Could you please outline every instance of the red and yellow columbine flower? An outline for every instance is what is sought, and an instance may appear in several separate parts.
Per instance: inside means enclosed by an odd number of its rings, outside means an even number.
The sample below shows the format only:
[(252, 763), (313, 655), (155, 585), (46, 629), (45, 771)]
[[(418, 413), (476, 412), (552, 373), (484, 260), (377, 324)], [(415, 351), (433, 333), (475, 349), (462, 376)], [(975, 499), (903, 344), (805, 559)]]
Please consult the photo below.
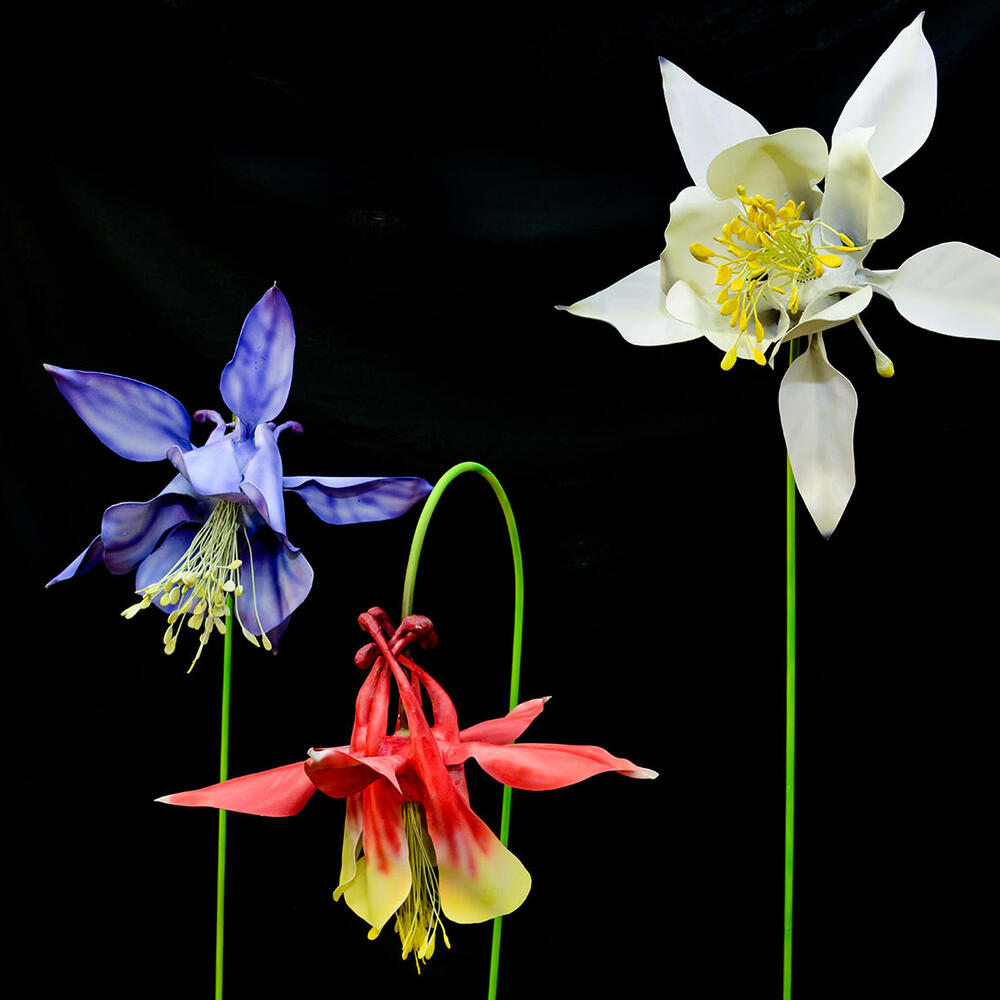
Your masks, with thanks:
[[(310, 759), (192, 791), (165, 796), (159, 800), (170, 804), (213, 807), (266, 816), (288, 816), (298, 813), (317, 790), (335, 798), (345, 798), (347, 807), (340, 879), (334, 894), (370, 925), (369, 939), (374, 939), (393, 915), (404, 958), (413, 953), (418, 966), (433, 955), (438, 929), (450, 947), (441, 917), (460, 923), (482, 922), (514, 911), (525, 899), (532, 883), (528, 872), (469, 807), (464, 764), (471, 757), (496, 780), (516, 788), (540, 790), (566, 786), (607, 770), (638, 778), (653, 778), (657, 774), (595, 746), (513, 743), (542, 710), (546, 697), (524, 702), (507, 715), (460, 731), (455, 707), (441, 685), (402, 652), (413, 643), (429, 649), (437, 640), (429, 619), (410, 615), (394, 632), (384, 611), (375, 607), (358, 619), (373, 641), (357, 653), (356, 664), (369, 672), (357, 696), (351, 742), (343, 747), (309, 750)], [(394, 680), (399, 696), (399, 714), (389, 731), (389, 687)], [(429, 724), (422, 705), (422, 690), (427, 692), (434, 721)]]

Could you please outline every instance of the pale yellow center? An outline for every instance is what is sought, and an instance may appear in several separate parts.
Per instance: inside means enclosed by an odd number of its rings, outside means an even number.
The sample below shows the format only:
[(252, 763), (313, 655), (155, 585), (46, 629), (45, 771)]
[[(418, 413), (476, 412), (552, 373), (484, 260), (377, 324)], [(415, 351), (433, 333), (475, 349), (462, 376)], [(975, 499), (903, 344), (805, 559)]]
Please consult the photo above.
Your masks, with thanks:
[[(763, 366), (767, 361), (759, 348), (764, 339), (764, 327), (757, 312), (762, 298), (767, 292), (785, 296), (788, 313), (797, 313), (800, 307), (800, 287), (822, 275), (826, 267), (839, 267), (843, 261), (831, 249), (843, 253), (861, 250), (848, 237), (820, 221), (802, 219), (805, 202), (797, 204), (790, 199), (779, 210), (774, 199), (748, 194), (741, 185), (737, 190), (742, 206), (741, 213), (722, 226), (721, 235), (712, 237), (724, 249), (720, 252), (698, 242), (690, 245), (690, 252), (698, 261), (716, 266), (715, 284), (721, 287), (717, 297), (721, 315), (729, 317), (729, 326), (738, 330), (734, 343), (724, 356), (721, 367), (728, 371), (735, 363), (740, 342), (745, 338), (754, 361)], [(821, 242), (824, 231), (839, 239), (835, 245)], [(752, 341), (748, 331), (752, 319), (755, 335)]]

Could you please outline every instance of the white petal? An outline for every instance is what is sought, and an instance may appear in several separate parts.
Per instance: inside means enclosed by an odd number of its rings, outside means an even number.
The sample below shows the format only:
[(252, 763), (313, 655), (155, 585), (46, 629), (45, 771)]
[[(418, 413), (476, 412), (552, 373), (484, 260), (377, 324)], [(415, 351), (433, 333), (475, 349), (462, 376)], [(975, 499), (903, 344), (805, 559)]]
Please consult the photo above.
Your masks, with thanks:
[(656, 260), (634, 272), (607, 288), (570, 306), (555, 307), (582, 317), (601, 320), (614, 326), (626, 341), (639, 346), (652, 346), (683, 342), (697, 338), (700, 334), (698, 330), (677, 321), (667, 313), (660, 285), (660, 261)]
[(752, 359), (754, 348), (762, 352), (776, 336), (772, 311), (760, 314), (766, 333), (762, 342), (758, 343), (751, 327), (749, 335), (741, 336), (737, 328), (730, 326), (729, 317), (721, 315), (714, 299), (710, 302), (685, 281), (676, 281), (666, 296), (667, 311), (679, 321), (696, 326), (707, 340), (723, 352), (727, 352), (739, 336), (740, 338), (736, 356), (743, 359)]
[(875, 127), (875, 132), (869, 149), (878, 175), (884, 176), (911, 156), (925, 141), (930, 131), (936, 111), (937, 81), (934, 55), (922, 31), (923, 12), (902, 31), (874, 65), (845, 106), (832, 135), (834, 142), (843, 134), (858, 127)]
[(728, 349), (738, 332), (729, 328), (729, 317), (720, 315), (718, 306), (710, 303), (694, 288), (687, 281), (679, 280), (673, 284), (666, 296), (666, 308), (669, 314), (678, 321), (698, 329), (703, 335), (718, 334), (723, 335), (727, 338), (723, 350)]
[(661, 257), (661, 289), (667, 292), (676, 280), (688, 281), (698, 293), (714, 298), (719, 289), (715, 282), (718, 264), (700, 262), (692, 256), (690, 249), (691, 243), (700, 242), (713, 249), (722, 250), (712, 239), (720, 235), (722, 227), (740, 213), (742, 207), (738, 200), (720, 200), (704, 188), (688, 187), (680, 192), (670, 207), (670, 219), (664, 235), (666, 245)]
[(812, 129), (796, 128), (770, 135), (755, 137), (730, 145), (716, 156), (709, 165), (706, 175), (708, 186), (718, 198), (736, 198), (738, 185), (744, 185), (748, 194), (775, 198), (780, 207), (790, 198), (795, 202), (806, 201), (810, 211), (819, 203), (819, 194), (814, 185), (826, 174), (828, 150), (824, 138)]
[(857, 409), (857, 395), (851, 383), (828, 362), (821, 334), (816, 334), (806, 351), (792, 362), (784, 376), (779, 391), (779, 411), (789, 458), (799, 492), (817, 527), (828, 538), (837, 526), (855, 486), (853, 435)]
[(863, 276), (890, 297), (903, 317), (915, 325), (939, 333), (968, 338), (1000, 340), (1000, 258), (964, 243), (951, 242), (930, 247), (910, 257), (895, 271), (862, 271)]
[(832, 301), (827, 298), (818, 299), (804, 310), (798, 323), (790, 329), (786, 339), (790, 340), (804, 335), (816, 333), (852, 320), (871, 302), (873, 292), (869, 284), (853, 289), (840, 289), (836, 291), (849, 293)]
[(700, 186), (705, 186), (707, 168), (712, 159), (724, 149), (747, 138), (766, 135), (766, 130), (752, 115), (698, 83), (681, 68), (661, 57), (660, 62), (665, 98), (671, 123), (682, 157), (694, 183)]
[(881, 178), (871, 158), (870, 148), (874, 138), (872, 128), (857, 128), (836, 138), (831, 149), (827, 178), (820, 216), (824, 222), (848, 236), (859, 246), (887, 236), (897, 228), (903, 217), (904, 205), (902, 197)]

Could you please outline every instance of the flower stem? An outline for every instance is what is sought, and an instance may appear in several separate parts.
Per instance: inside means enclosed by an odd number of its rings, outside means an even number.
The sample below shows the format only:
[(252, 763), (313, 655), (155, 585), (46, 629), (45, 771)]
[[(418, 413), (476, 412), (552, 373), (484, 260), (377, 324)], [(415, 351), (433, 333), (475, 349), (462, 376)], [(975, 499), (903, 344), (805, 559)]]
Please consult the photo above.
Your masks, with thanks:
[[(796, 531), (795, 527), (796, 487), (790, 459), (786, 453), (786, 730), (785, 753), (785, 812), (784, 899), (783, 1000), (791, 1000), (792, 990), (793, 853), (794, 833), (794, 767), (795, 745), (795, 665), (796, 643)], [(799, 340), (792, 340), (789, 346), (789, 365), (798, 354)]]
[[(233, 610), (233, 597), (230, 593), (227, 597), (227, 627), (223, 639), (223, 669), (220, 734), (220, 782), (228, 780), (229, 723), (230, 709), (232, 646), (234, 615)], [(227, 812), (220, 808), (218, 822), (217, 898), (216, 917), (216, 945), (215, 1000), (222, 1000), (223, 956)]]
[[(443, 492), (454, 479), (466, 472), (476, 472), (490, 484), (504, 513), (512, 549), (515, 591), (509, 710), (513, 710), (517, 705), (519, 693), (520, 658), (523, 630), (524, 585), (522, 556), (516, 524), (508, 499), (499, 481), (486, 467), (474, 462), (465, 462), (454, 466), (443, 474), (426, 500), (413, 537), (404, 583), (402, 618), (412, 613), (415, 581), (423, 541), (434, 510)], [(502, 916), (494, 918), (488, 994), (488, 1000), (496, 1000), (497, 990)], [(501, 822), (499, 838), (504, 847), (508, 845), (511, 799), (511, 788), (505, 785), (503, 791)]]

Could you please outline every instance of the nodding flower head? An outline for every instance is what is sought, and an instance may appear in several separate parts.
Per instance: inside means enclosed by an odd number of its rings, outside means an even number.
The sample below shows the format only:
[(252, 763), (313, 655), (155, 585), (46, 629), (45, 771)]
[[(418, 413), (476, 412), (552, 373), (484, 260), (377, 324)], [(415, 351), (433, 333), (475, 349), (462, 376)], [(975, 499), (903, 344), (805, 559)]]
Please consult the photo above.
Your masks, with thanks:
[[(505, 716), (460, 730), (455, 706), (440, 684), (408, 655), (414, 647), (427, 650), (438, 642), (431, 620), (419, 615), (409, 616), (396, 629), (382, 608), (371, 608), (358, 618), (371, 640), (353, 657), (356, 668), (367, 671), (356, 700), (350, 743), (335, 748), (312, 748), (306, 760), (197, 790), (169, 795), (159, 800), (173, 805), (206, 806), (270, 816), (289, 816), (301, 810), (316, 790), (347, 802), (336, 901), (341, 899), (370, 926), (368, 939), (376, 939), (391, 918), (405, 959), (412, 955), (418, 968), (433, 956), (438, 934), (451, 947), (444, 920), (462, 924), (486, 921), (515, 910), (527, 896), (532, 881), (525, 868), (470, 808), (464, 765), (472, 758), (497, 781), (515, 788), (541, 790), (567, 786), (608, 770), (636, 778), (654, 778), (657, 774), (595, 746), (514, 743), (544, 708), (547, 697), (523, 702)], [(391, 687), (397, 688), (396, 713), (390, 713)]]

